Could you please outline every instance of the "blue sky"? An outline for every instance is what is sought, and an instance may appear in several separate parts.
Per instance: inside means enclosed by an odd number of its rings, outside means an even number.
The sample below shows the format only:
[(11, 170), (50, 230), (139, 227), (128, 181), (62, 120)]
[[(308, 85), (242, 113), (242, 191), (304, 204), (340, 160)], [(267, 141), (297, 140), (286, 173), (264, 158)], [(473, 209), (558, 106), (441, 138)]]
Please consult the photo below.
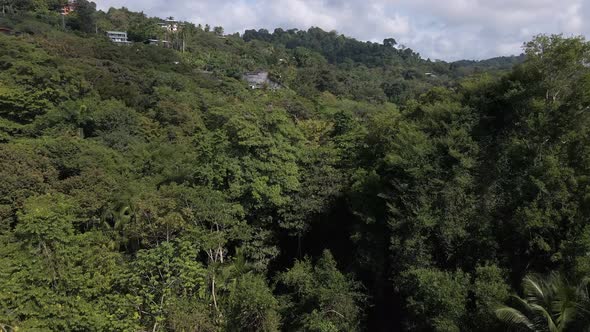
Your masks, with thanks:
[(266, 28), (270, 31), (277, 27), (306, 29), (313, 25), (328, 30), (333, 30), (361, 40), (381, 41), (385, 38), (392, 37), (402, 44), (413, 49), (426, 58), (447, 60), (468, 59), (480, 59), (503, 55), (520, 54), (522, 43), (539, 33), (562, 33), (566, 35), (581, 35), (590, 36), (590, 0), (352, 0), (348, 1), (326, 0), (112, 0), (95, 0), (99, 8), (105, 10), (112, 6), (119, 7), (124, 6), (132, 10), (142, 11), (151, 16), (171, 16), (196, 23), (224, 26), (226, 33), (239, 32), (253, 28)]

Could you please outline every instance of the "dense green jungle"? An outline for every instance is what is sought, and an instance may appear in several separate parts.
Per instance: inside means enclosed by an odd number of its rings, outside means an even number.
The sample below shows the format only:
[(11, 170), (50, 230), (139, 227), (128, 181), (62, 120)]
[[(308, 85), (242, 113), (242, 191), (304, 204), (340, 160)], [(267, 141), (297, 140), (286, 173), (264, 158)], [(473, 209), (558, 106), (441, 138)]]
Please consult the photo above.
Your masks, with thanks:
[[(590, 331), (590, 44), (582, 37), (543, 34), (523, 43), (523, 55), (478, 61), (447, 62), (431, 60), (389, 38), (380, 43), (364, 42), (315, 27), (305, 30), (253, 30), (227, 35), (222, 27), (180, 21), (174, 32), (161, 27), (167, 21), (123, 8), (98, 11), (94, 3), (78, 0), (75, 11), (62, 16), (63, 0), (0, 0), (0, 331), (448, 331)], [(119, 46), (107, 38), (106, 31), (126, 31), (130, 42)], [(243, 79), (246, 73), (268, 73), (267, 81), (255, 87)]]

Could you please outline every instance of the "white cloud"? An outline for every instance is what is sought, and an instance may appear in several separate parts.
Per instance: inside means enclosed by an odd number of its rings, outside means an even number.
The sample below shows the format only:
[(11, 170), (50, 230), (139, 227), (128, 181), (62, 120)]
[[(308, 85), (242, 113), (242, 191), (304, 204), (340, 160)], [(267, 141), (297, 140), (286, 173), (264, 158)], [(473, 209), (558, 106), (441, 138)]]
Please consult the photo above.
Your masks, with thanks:
[(520, 53), (522, 43), (539, 33), (564, 33), (568, 35), (590, 35), (590, 22), (583, 19), (590, 16), (590, 0), (392, 0), (195, 0), (97, 0), (100, 9), (106, 9), (110, 6), (125, 6), (133, 10), (143, 11), (149, 15), (162, 17), (171, 16), (197, 23), (223, 26), (226, 32), (242, 32), (246, 29), (266, 28), (272, 31), (276, 27), (306, 29), (314, 25), (327, 30), (335, 30), (358, 39), (378, 41), (391, 37), (427, 57), (438, 59), (452, 60), (464, 58), (483, 58)]

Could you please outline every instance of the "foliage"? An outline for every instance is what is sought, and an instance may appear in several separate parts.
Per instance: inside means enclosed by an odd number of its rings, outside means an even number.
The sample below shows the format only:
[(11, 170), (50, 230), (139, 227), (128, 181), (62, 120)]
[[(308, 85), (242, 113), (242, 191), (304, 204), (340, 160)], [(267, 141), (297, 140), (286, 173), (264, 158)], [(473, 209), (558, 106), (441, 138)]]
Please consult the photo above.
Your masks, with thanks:
[(284, 316), (287, 320), (285, 328), (289, 330), (326, 331), (355, 331), (359, 328), (358, 323), (362, 315), (361, 306), (364, 298), (356, 282), (339, 272), (332, 254), (325, 250), (314, 266), (309, 259), (299, 261), (288, 271), (278, 276), (279, 284), (286, 289), (286, 293), (283, 297), (285, 304), (283, 311)]
[(544, 278), (537, 275), (531, 275), (524, 278), (522, 285), (524, 298), (513, 296), (511, 306), (504, 306), (496, 309), (496, 316), (507, 325), (531, 331), (584, 331), (590, 327), (588, 303), (589, 299), (588, 294), (588, 280), (584, 281), (578, 285), (570, 285), (559, 273), (555, 272)]
[[(248, 30), (242, 35), (226, 35), (222, 28), (183, 22), (177, 33), (158, 26), (163, 20), (123, 8), (97, 12), (93, 3), (80, 0), (78, 9), (66, 17), (59, 15), (62, 1), (2, 1), (1, 25), (15, 30), (0, 39), (0, 328), (16, 330), (105, 331), (259, 331), (346, 331), (369, 330), (451, 331), (497, 331), (503, 328), (493, 311), (525, 276), (562, 270), (562, 277), (547, 280), (530, 277), (559, 308), (532, 297), (520, 301), (520, 321), (540, 326), (533, 306), (541, 306), (558, 330), (580, 330), (587, 321), (586, 289), (565, 282), (590, 276), (590, 149), (590, 46), (582, 37), (538, 36), (524, 45), (524, 56), (450, 63), (428, 60), (389, 37), (381, 43), (363, 42), (317, 28), (306, 30)], [(243, 73), (264, 70), (281, 89), (248, 89)], [(128, 31), (132, 46), (117, 46), (103, 36), (109, 30)], [(170, 41), (171, 48), (143, 43), (149, 38)]]

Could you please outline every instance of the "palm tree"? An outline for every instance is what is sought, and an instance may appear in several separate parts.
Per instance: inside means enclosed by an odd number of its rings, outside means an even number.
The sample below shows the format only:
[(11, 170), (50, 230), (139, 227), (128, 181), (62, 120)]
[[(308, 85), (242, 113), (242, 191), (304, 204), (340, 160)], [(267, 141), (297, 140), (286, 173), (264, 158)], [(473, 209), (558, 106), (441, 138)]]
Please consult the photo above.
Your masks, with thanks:
[(511, 297), (511, 305), (498, 307), (495, 311), (496, 316), (509, 327), (518, 330), (541, 332), (590, 331), (590, 305), (589, 288), (590, 284), (587, 280), (575, 286), (571, 285), (557, 272), (553, 272), (546, 277), (531, 275), (525, 277), (522, 283), (524, 298), (515, 295)]
[(578, 312), (577, 325), (580, 331), (590, 332), (590, 278), (586, 278), (577, 286), (577, 308)]

